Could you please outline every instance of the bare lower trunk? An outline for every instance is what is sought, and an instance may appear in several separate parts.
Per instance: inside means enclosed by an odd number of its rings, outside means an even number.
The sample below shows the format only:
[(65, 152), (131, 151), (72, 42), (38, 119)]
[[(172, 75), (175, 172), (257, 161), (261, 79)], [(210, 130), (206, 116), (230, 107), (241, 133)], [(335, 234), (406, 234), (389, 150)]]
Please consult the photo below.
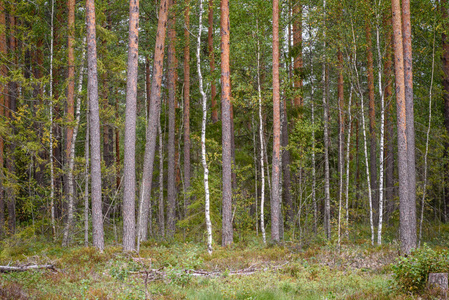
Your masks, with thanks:
[(258, 102), (259, 124), (259, 128), (260, 150), (260, 156), (261, 178), (261, 193), (260, 208), (261, 230), (263, 239), (263, 243), (266, 244), (266, 236), (264, 220), (265, 191), (265, 181), (264, 158), (264, 139), (263, 141), (264, 133), (263, 129), (262, 106), (261, 84), (260, 77), (260, 47), (259, 38), (258, 36), (257, 45), (257, 73), (258, 95)]
[(190, 0), (186, 0), (187, 4), (185, 14), (185, 25), (186, 27), (184, 33), (185, 44), (184, 51), (184, 101), (183, 110), (184, 142), (184, 201), (184, 205), (185, 217), (189, 216), (188, 215), (188, 207), (190, 204), (190, 198), (187, 194), (190, 188), (190, 171), (191, 166), (190, 165), (190, 38), (189, 27), (190, 19), (189, 8)]
[(280, 238), (280, 230), (279, 232), (280, 222), (279, 218), (280, 212), (280, 195), (279, 191), (280, 187), (280, 137), (281, 133), (280, 118), (280, 94), (279, 71), (279, 3), (277, 0), (273, 0), (273, 147), (272, 168), (271, 211), (271, 238), (273, 242), (279, 242)]
[(159, 228), (161, 237), (165, 237), (165, 223), (164, 202), (164, 179), (163, 181), (164, 175), (163, 176), (164, 166), (164, 154), (163, 147), (164, 149), (163, 142), (163, 136), (160, 115), (159, 117), (158, 125), (159, 135), (159, 167), (160, 171), (159, 176), (159, 202), (158, 206), (159, 214), (158, 212)]
[(53, 152), (53, 92), (53, 54), (54, 48), (53, 50), (54, 38), (54, 0), (52, 1), (51, 20), (51, 31), (50, 54), (50, 81), (49, 85), (50, 95), (50, 108), (49, 106), (50, 114), (49, 147), (50, 179), (50, 195), (51, 217), (51, 222), (53, 238), (55, 241), (56, 237), (55, 218), (54, 195), (54, 189), (55, 191), (54, 182), (54, 175)]
[(91, 187), (92, 209), (93, 237), (93, 245), (101, 251), (104, 249), (104, 239), (101, 188), (102, 188), (101, 179), (101, 162), (100, 139), (100, 125), (99, 114), (98, 91), (97, 64), (95, 12), (95, 5), (93, 0), (86, 0), (86, 11), (88, 58), (88, 90), (90, 105), (90, 122), (91, 144)]
[(423, 189), (423, 193), (421, 203), (421, 208), (419, 228), (418, 245), (420, 247), (422, 236), (422, 228), (424, 215), (425, 205), (425, 201), (427, 188), (428, 156), (430, 134), (432, 117), (432, 102), (433, 86), (434, 76), (435, 54), (435, 36), (434, 34), (433, 44), (432, 61), (431, 80), (429, 90), (429, 109), (428, 126), (426, 136), (426, 148), (424, 158), (424, 170)]
[(351, 137), (352, 125), (351, 127), (352, 121), (352, 116), (351, 111), (353, 91), (353, 86), (351, 82), (350, 97), (349, 95), (348, 108), (348, 125), (346, 150), (346, 182), (345, 201), (346, 199), (345, 205), (345, 209), (346, 213), (345, 218), (345, 234), (348, 239), (349, 236), (349, 190), (350, 168), (350, 147)]
[[(163, 73), (163, 63), (165, 44), (166, 26), (169, 8), (168, 0), (161, 0), (159, 11), (157, 35), (156, 39), (154, 60), (152, 82), (151, 89), (150, 112), (148, 119), (148, 124), (146, 132), (146, 141), (142, 179), (139, 204), (144, 208), (149, 207), (149, 203), (150, 199), (152, 182), (154, 161), (156, 146), (158, 123), (157, 121), (160, 116), (160, 109), (161, 89)], [(141, 220), (148, 219), (150, 213), (145, 209), (141, 209), (142, 215), (138, 216)]]
[(70, 235), (71, 228), (73, 224), (75, 203), (74, 198), (75, 193), (73, 172), (74, 168), (75, 160), (75, 147), (79, 126), (80, 120), (81, 100), (81, 96), (83, 80), (84, 71), (85, 49), (86, 39), (84, 39), (83, 46), (83, 51), (78, 83), (78, 91), (76, 107), (76, 119), (75, 126), (71, 135), (70, 151), (68, 165), (69, 163), (69, 168), (67, 176), (68, 196), (67, 202), (68, 206), (67, 221), (65, 231), (64, 229), (63, 244), (65, 246), (69, 246), (71, 238)]
[(84, 175), (85, 179), (84, 202), (84, 243), (86, 247), (89, 245), (89, 156), (89, 140), (90, 134), (89, 125), (89, 102), (87, 98), (87, 105), (86, 112), (87, 116), (86, 121), (86, 126), (85, 149), (85, 173)]
[(205, 216), (207, 235), (207, 250), (209, 254), (212, 254), (212, 228), (210, 216), (210, 206), (209, 183), (208, 178), (209, 170), (207, 165), (206, 156), (206, 132), (207, 110), (207, 98), (203, 88), (203, 82), (201, 70), (201, 58), (200, 54), (201, 48), (202, 17), (203, 11), (203, 4), (202, 0), (200, 0), (199, 5), (199, 29), (197, 39), (196, 58), (197, 56), (197, 69), (199, 81), (199, 88), (202, 98), (202, 112), (203, 110), (201, 133), (201, 149), (202, 163), (204, 171), (204, 178), (205, 200)]

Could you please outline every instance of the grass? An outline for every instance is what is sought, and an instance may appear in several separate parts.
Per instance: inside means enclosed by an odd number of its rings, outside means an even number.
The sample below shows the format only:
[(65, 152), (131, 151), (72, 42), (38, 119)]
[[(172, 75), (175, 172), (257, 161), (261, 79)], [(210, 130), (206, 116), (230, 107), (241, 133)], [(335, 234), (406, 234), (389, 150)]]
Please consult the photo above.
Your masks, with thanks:
[[(398, 254), (398, 247), (392, 244), (380, 247), (371, 247), (366, 243), (345, 245), (339, 250), (332, 244), (312, 245), (306, 249), (298, 247), (293, 243), (265, 247), (256, 240), (241, 245), (237, 244), (228, 249), (216, 246), (212, 256), (207, 253), (203, 244), (195, 243), (175, 243), (171, 245), (154, 241), (143, 244), (139, 255), (132, 253), (123, 254), (120, 247), (109, 247), (101, 254), (93, 248), (79, 247), (64, 248), (39, 239), (28, 242), (3, 243), (0, 249), (0, 264), (54, 263), (60, 272), (43, 270), (15, 273), (9, 273), (0, 275), (0, 299), (7, 299), (266, 299), (412, 299), (413, 295), (405, 294), (394, 286), (390, 265)], [(147, 268), (158, 269), (168, 274), (165, 279), (152, 281), (145, 284), (145, 275), (139, 272)], [(184, 270), (220, 271), (221, 275), (215, 278), (192, 276)], [(233, 275), (232, 271), (244, 269), (251, 267), (262, 270), (250, 275)], [(278, 269), (273, 267), (283, 265)]]

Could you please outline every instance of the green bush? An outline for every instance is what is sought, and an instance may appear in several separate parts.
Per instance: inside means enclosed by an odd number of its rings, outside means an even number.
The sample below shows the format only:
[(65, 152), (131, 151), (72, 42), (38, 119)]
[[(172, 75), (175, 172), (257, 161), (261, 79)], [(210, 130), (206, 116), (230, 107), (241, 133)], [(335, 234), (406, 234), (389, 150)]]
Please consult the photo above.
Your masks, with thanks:
[(392, 264), (392, 269), (394, 273), (394, 278), (399, 288), (405, 291), (414, 292), (422, 292), (426, 286), (429, 273), (434, 273), (449, 272), (449, 251), (445, 250), (439, 251), (435, 251), (425, 244), (422, 248), (415, 250), (412, 254), (407, 257), (401, 257), (396, 260), (396, 263)]

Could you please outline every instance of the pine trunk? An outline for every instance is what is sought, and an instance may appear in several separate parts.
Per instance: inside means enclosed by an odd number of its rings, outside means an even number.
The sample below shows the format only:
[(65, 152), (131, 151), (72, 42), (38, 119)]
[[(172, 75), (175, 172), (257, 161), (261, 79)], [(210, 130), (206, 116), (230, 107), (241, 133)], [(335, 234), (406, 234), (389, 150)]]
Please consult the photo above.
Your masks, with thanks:
[(102, 205), (101, 162), (100, 139), (100, 125), (99, 112), (98, 89), (97, 66), (96, 35), (95, 8), (94, 0), (86, 0), (86, 12), (88, 59), (88, 90), (90, 105), (90, 122), (91, 144), (91, 188), (92, 210), (93, 236), (93, 245), (101, 251), (104, 249), (104, 239), (103, 222)]
[(272, 186), (271, 209), (271, 238), (273, 242), (279, 242), (280, 238), (279, 224), (280, 208), (280, 148), (281, 144), (280, 103), (279, 63), (279, 4), (278, 0), (273, 0), (273, 59), (273, 135), (273, 147), (272, 170)]
[(221, 75), (222, 93), (221, 97), (222, 111), (222, 148), (223, 172), (222, 211), (222, 246), (227, 246), (233, 243), (232, 210), (232, 147), (231, 132), (232, 128), (231, 109), (231, 93), (230, 70), (230, 32), (229, 9), (229, 0), (221, 0)]
[[(168, 22), (168, 37), (169, 41), (168, 50), (168, 102), (169, 106), (168, 137), (168, 162), (167, 199), (167, 234), (169, 238), (173, 238), (175, 231), (176, 186), (175, 171), (175, 128), (176, 124), (175, 120), (176, 82), (176, 65), (177, 63), (175, 49), (175, 38), (176, 40), (175, 24), (176, 20), (173, 12)], [(170, 8), (175, 4), (175, 0), (170, 0)]]
[(190, 17), (190, 0), (186, 0), (185, 21), (184, 40), (185, 38), (184, 57), (184, 103), (183, 107), (184, 143), (184, 149), (183, 153), (184, 157), (184, 198), (185, 200), (184, 205), (185, 217), (189, 216), (188, 211), (188, 207), (190, 204), (190, 197), (186, 196), (190, 188), (191, 171), (190, 154), (191, 143), (190, 142), (190, 35), (189, 31)]

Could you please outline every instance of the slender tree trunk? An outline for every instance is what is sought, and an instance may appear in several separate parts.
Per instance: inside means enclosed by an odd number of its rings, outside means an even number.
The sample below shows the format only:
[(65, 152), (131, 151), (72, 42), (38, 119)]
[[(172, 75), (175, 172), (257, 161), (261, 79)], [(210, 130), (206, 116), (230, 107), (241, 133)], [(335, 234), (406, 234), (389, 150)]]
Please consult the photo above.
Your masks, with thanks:
[(209, 171), (206, 159), (206, 132), (207, 110), (207, 98), (203, 88), (203, 82), (201, 70), (201, 58), (200, 54), (201, 48), (202, 17), (203, 11), (203, 2), (204, 1), (200, 0), (199, 5), (199, 29), (197, 37), (197, 46), (196, 50), (197, 64), (197, 68), (199, 83), (199, 88), (202, 98), (202, 112), (203, 110), (201, 133), (201, 148), (202, 164), (204, 171), (204, 178), (205, 200), (205, 215), (207, 234), (207, 250), (209, 254), (212, 254), (212, 228), (210, 216), (210, 205), (209, 184), (208, 177)]
[(393, 114), (392, 88), (393, 84), (392, 77), (392, 69), (393, 65), (392, 56), (392, 40), (391, 17), (387, 15), (384, 19), (385, 26), (387, 31), (386, 42), (386, 58), (384, 64), (385, 91), (384, 94), (385, 102), (387, 103), (385, 121), (385, 161), (385, 202), (386, 211), (385, 220), (387, 223), (393, 211), (394, 205), (394, 143)]
[(408, 254), (414, 246), (411, 242), (410, 231), (409, 227), (411, 226), (410, 222), (409, 207), (409, 190), (410, 186), (409, 181), (410, 176), (408, 164), (407, 137), (406, 109), (405, 92), (403, 38), (402, 34), (401, 9), (399, 0), (392, 0), (393, 31), (395, 66), (396, 97), (397, 111), (397, 127), (398, 149), (398, 162), (399, 184), (399, 197), (400, 205), (399, 209), (400, 217), (400, 228), (401, 252)]
[[(354, 57), (353, 62), (353, 66), (356, 73), (356, 78), (357, 86), (360, 98), (361, 105), (362, 127), (364, 146), (365, 166), (367, 182), (368, 191), (369, 209), (369, 215), (371, 234), (371, 242), (373, 246), (374, 244), (375, 234), (374, 230), (373, 215), (373, 207), (371, 185), (370, 169), (368, 161), (367, 139), (366, 134), (366, 123), (365, 118), (364, 99), (362, 90), (359, 78), (359, 75), (357, 67), (357, 50), (355, 47), (353, 54)], [(356, 48), (356, 40), (353, 25), (353, 20), (351, 20), (352, 32), (353, 44)]]
[(378, 223), (378, 212), (377, 210), (379, 206), (378, 200), (378, 196), (377, 175), (377, 154), (376, 156), (377, 148), (376, 128), (375, 121), (375, 102), (374, 79), (374, 70), (373, 55), (371, 37), (371, 26), (370, 24), (371, 20), (367, 20), (365, 27), (367, 46), (366, 50), (367, 52), (367, 71), (368, 89), (369, 111), (369, 122), (370, 144), (370, 176), (372, 199), (373, 214), (373, 218), (374, 226)]
[(54, 240), (56, 239), (55, 216), (54, 195), (55, 189), (54, 182), (55, 184), (54, 175), (54, 166), (53, 159), (54, 161), (53, 152), (53, 91), (53, 69), (54, 47), (54, 4), (55, 0), (52, 0), (51, 19), (51, 30), (50, 53), (50, 66), (49, 71), (50, 75), (49, 92), (49, 104), (50, 118), (49, 143), (49, 147), (50, 179), (50, 200), (52, 235)]
[[(168, 206), (167, 213), (167, 234), (169, 238), (173, 238), (175, 230), (175, 219), (176, 197), (175, 165), (175, 125), (176, 127), (175, 116), (176, 78), (177, 77), (176, 70), (176, 65), (177, 63), (175, 49), (176, 36), (175, 27), (175, 14), (173, 13), (169, 19), (168, 24), (168, 37), (169, 41), (168, 50), (168, 100), (169, 107), (168, 138), (168, 159), (167, 202)], [(170, 0), (170, 8), (175, 4), (175, 0)]]
[(100, 126), (99, 113), (98, 90), (97, 65), (95, 8), (94, 0), (86, 0), (86, 12), (88, 59), (88, 90), (90, 105), (90, 122), (91, 144), (91, 187), (92, 209), (93, 237), (93, 245), (101, 251), (104, 249), (104, 238), (101, 189), (102, 189), (101, 179), (101, 162), (100, 139)]
[(345, 234), (348, 239), (349, 235), (349, 191), (350, 169), (350, 149), (352, 125), (352, 116), (351, 111), (353, 91), (353, 86), (351, 82), (351, 86), (348, 104), (348, 125), (346, 150), (346, 185), (345, 200), (346, 198), (345, 209), (346, 213), (345, 218)]
[[(149, 207), (150, 198), (153, 173), (153, 166), (156, 148), (156, 143), (158, 124), (157, 120), (159, 119), (160, 111), (161, 88), (163, 72), (163, 63), (165, 44), (166, 26), (169, 8), (168, 0), (161, 0), (159, 11), (157, 35), (156, 39), (154, 61), (151, 90), (150, 111), (148, 119), (148, 124), (146, 132), (146, 143), (140, 195), (140, 205), (144, 208)], [(143, 214), (139, 216), (141, 220), (148, 219), (150, 213), (145, 209), (139, 211)]]
[(211, 95), (212, 117), (212, 122), (214, 123), (218, 121), (218, 110), (216, 98), (216, 87), (214, 78), (215, 64), (214, 56), (213, 41), (213, 4), (214, 6), (213, 0), (209, 0), (208, 24), (209, 25), (208, 30), (208, 46), (210, 65), (210, 72), (212, 77), (211, 86)]
[[(68, 83), (67, 90), (67, 109), (66, 116), (68, 124), (66, 129), (65, 140), (66, 144), (65, 155), (65, 164), (66, 166), (70, 164), (70, 159), (72, 144), (71, 146), (74, 129), (74, 110), (75, 88), (75, 59), (74, 52), (75, 30), (75, 0), (67, 0), (67, 10), (68, 12), (67, 17), (68, 21), (67, 26), (67, 56), (68, 70), (67, 79)], [(67, 174), (66, 193), (65, 197), (67, 205), (67, 222), (63, 237), (63, 245), (68, 246), (70, 238), (69, 233), (71, 225), (68, 223), (73, 221), (73, 203), (70, 203), (71, 199), (73, 202), (73, 195), (70, 195), (70, 185), (74, 183), (69, 181), (69, 176), (72, 176), (72, 182), (73, 180), (73, 173), (71, 174)]]
[[(330, 185), (329, 162), (329, 134), (328, 130), (329, 122), (329, 114), (327, 88), (327, 77), (328, 79), (327, 71), (326, 56), (324, 53), (323, 62), (323, 73), (322, 77), (323, 87), (323, 101), (324, 141), (324, 155), (325, 163), (324, 167), (325, 177), (325, 181), (324, 185), (325, 191), (324, 228), (326, 235), (327, 239), (331, 239), (330, 200)], [(325, 27), (326, 27), (326, 0), (324, 0), (324, 28), (324, 42), (323, 46), (324, 52), (327, 47)]]
[(164, 141), (161, 123), (161, 117), (159, 116), (158, 124), (159, 136), (159, 171), (160, 169), (159, 178), (159, 196), (158, 211), (159, 209), (158, 217), (160, 233), (161, 237), (165, 237), (165, 224), (164, 201), (164, 172), (163, 174), (164, 168), (164, 145), (163, 141)]
[[(120, 131), (118, 127), (116, 127), (115, 132), (115, 151), (116, 159), (115, 157), (116, 179), (116, 186), (117, 192), (119, 189), (121, 184), (120, 167)], [(115, 110), (116, 108), (116, 119), (120, 118), (119, 117), (119, 97), (116, 97)]]
[(380, 137), (379, 160), (379, 190), (378, 223), (378, 238), (377, 242), (380, 246), (382, 239), (383, 214), (384, 206), (384, 202), (383, 198), (384, 194), (383, 186), (384, 182), (384, 147), (385, 125), (385, 102), (382, 84), (382, 58), (380, 40), (380, 12), (376, 17), (377, 22), (376, 27), (376, 42), (378, 58), (378, 86), (380, 95), (381, 107), (381, 119), (380, 124), (381, 128)]
[[(130, 0), (129, 11), (129, 33), (128, 56), (127, 84), (126, 97), (125, 126), (124, 151), (124, 174), (123, 215), (123, 251), (132, 251), (136, 250), (135, 239), (136, 237), (135, 202), (136, 180), (135, 167), (136, 127), (136, 113), (137, 91), (138, 63), (138, 38), (139, 16), (139, 0)], [(142, 239), (145, 240), (147, 236), (147, 218), (141, 219), (142, 211), (146, 210), (148, 206), (143, 206), (141, 202), (138, 229), (138, 241), (137, 250), (139, 250), (139, 244)]]
[[(448, 34), (443, 32), (442, 37), (442, 46), (443, 50), (442, 59), (442, 67), (444, 75), (443, 78), (443, 90), (444, 88), (443, 97), (444, 101), (443, 108), (444, 123), (447, 135), (449, 135), (449, 38)], [(445, 171), (443, 181), (445, 184), (443, 192), (444, 196), (444, 205), (445, 209), (449, 204), (449, 189), (448, 185), (449, 181), (449, 164), (446, 163)], [(447, 21), (449, 18), (449, 13), (447, 7), (447, 0), (442, 0), (443, 14), (443, 18)], [(449, 142), (447, 142), (443, 145), (445, 146), (444, 156), (448, 161), (449, 155)]]
[[(0, 137), (0, 238), (3, 238), (5, 232), (4, 228), (5, 224), (5, 198), (3, 183), (5, 179), (5, 175), (3, 171), (4, 163), (4, 137), (3, 133)], [(7, 93), (7, 89), (4, 84), (0, 84), (0, 118), (6, 117), (6, 111), (5, 107), (8, 100)], [(6, 57), (7, 53), (6, 34), (6, 30), (3, 30), (0, 34), (0, 55)], [(0, 2), (0, 28), (6, 28), (5, 8), (3, 2)], [(7, 77), (7, 68), (5, 63), (0, 66), (0, 77), (4, 78)]]
[(232, 128), (231, 109), (230, 61), (230, 32), (229, 9), (229, 0), (221, 0), (221, 77), (222, 93), (221, 97), (222, 111), (222, 147), (223, 171), (222, 212), (222, 246), (227, 246), (233, 243), (232, 210), (232, 149), (231, 132)]
[(408, 230), (406, 245), (407, 253), (417, 246), (416, 213), (416, 176), (415, 153), (415, 140), (414, 117), (413, 80), (412, 53), (411, 31), (410, 8), (410, 0), (402, 0), (402, 18), (404, 62), (404, 74), (405, 94), (406, 116), (407, 153), (409, 182), (407, 206), (408, 222), (407, 230)]
[(84, 70), (85, 51), (86, 37), (83, 42), (83, 50), (80, 73), (79, 74), (78, 89), (77, 100), (76, 107), (77, 105), (75, 126), (72, 133), (70, 143), (71, 146), (68, 161), (67, 186), (67, 198), (68, 208), (66, 228), (65, 227), (63, 238), (63, 246), (69, 246), (71, 239), (71, 228), (73, 224), (75, 208), (75, 202), (74, 197), (75, 193), (74, 180), (73, 172), (75, 164), (75, 146), (80, 120), (81, 100), (81, 96), (83, 80)]
[(273, 76), (273, 147), (272, 170), (272, 187), (271, 194), (272, 192), (271, 203), (271, 238), (273, 242), (279, 242), (280, 238), (279, 233), (279, 223), (280, 195), (279, 191), (280, 187), (280, 137), (281, 133), (280, 122), (280, 95), (279, 72), (279, 4), (278, 0), (273, 0)]
[(428, 126), (426, 136), (426, 148), (424, 158), (424, 172), (423, 189), (423, 193), (421, 203), (421, 208), (419, 228), (418, 245), (420, 247), (422, 236), (422, 229), (424, 214), (425, 206), (425, 202), (427, 187), (427, 183), (428, 179), (427, 177), (428, 161), (428, 157), (429, 143), (431, 126), (432, 116), (432, 105), (433, 85), (434, 77), (435, 55), (435, 34), (434, 32), (433, 46), (432, 57), (432, 61), (431, 80), (429, 90), (429, 109)]
[(260, 75), (260, 50), (259, 33), (258, 22), (257, 25), (257, 30), (258, 34), (257, 41), (257, 73), (258, 95), (258, 102), (259, 124), (259, 128), (260, 150), (260, 157), (261, 179), (261, 191), (260, 210), (261, 230), (263, 239), (263, 243), (266, 244), (266, 236), (264, 220), (265, 191), (265, 181), (264, 158), (264, 143), (263, 139), (264, 133), (263, 127), (262, 108), (261, 80)]
[(190, 150), (191, 146), (190, 141), (190, 35), (189, 31), (190, 17), (190, 0), (186, 0), (185, 21), (184, 40), (185, 38), (184, 57), (184, 101), (183, 110), (184, 142), (184, 184), (184, 205), (185, 217), (189, 216), (188, 215), (188, 207), (190, 204), (190, 198), (187, 194), (190, 188), (191, 167), (190, 158)]
[[(344, 162), (344, 132), (345, 128), (344, 123), (344, 101), (343, 62), (343, 56), (341, 51), (339, 50), (337, 54), (338, 58), (338, 69), (339, 73), (338, 82), (338, 100), (339, 122), (339, 160), (338, 164), (339, 182), (339, 200), (338, 223), (338, 246), (342, 245), (341, 244), (341, 227), (343, 191), (343, 184)], [(349, 147), (348, 150), (349, 153)]]
[(90, 129), (89, 124), (89, 99), (87, 99), (87, 105), (86, 112), (87, 116), (86, 121), (86, 126), (85, 149), (85, 173), (84, 175), (85, 179), (84, 202), (84, 243), (86, 247), (89, 245), (89, 157), (90, 159), (89, 150)]

